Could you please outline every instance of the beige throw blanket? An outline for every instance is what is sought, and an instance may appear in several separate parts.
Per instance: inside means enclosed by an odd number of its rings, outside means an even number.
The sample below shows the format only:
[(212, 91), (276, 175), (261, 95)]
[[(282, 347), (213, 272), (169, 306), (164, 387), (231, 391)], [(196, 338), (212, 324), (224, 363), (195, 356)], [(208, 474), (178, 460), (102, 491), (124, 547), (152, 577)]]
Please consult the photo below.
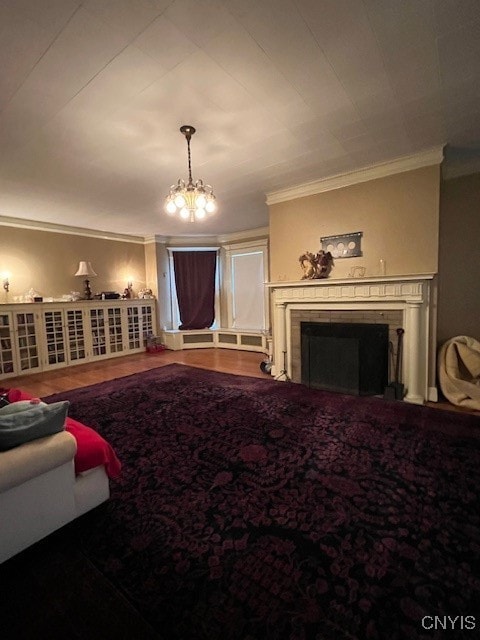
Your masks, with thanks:
[(463, 336), (458, 336), (449, 340), (440, 347), (438, 362), (438, 371), (440, 386), (445, 397), (453, 404), (471, 409), (480, 410), (480, 342), (471, 337)]

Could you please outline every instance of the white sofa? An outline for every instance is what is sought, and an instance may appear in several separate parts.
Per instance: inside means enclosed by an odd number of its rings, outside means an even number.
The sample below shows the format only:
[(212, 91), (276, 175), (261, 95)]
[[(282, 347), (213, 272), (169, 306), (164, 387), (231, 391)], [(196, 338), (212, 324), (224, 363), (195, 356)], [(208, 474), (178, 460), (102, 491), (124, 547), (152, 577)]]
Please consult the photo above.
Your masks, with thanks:
[(100, 466), (75, 476), (74, 465), (74, 458), (77, 446), (75, 438), (66, 430), (53, 435), (38, 439), (0, 453), (0, 563), (6, 560), (109, 498), (109, 481), (104, 467)]

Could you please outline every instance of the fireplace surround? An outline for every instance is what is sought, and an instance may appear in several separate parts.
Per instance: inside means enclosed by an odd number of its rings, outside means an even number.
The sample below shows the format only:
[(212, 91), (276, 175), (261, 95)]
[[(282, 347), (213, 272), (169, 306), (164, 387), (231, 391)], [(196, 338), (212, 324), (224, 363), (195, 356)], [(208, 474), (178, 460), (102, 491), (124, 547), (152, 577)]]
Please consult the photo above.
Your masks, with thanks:
[(437, 401), (437, 391), (435, 385), (435, 319), (432, 311), (432, 294), (435, 290), (435, 274), (402, 275), (339, 279), (331, 278), (297, 282), (276, 282), (266, 284), (270, 290), (273, 312), (272, 343), (272, 377), (301, 383), (301, 349), (300, 322), (388, 323), (390, 341), (394, 342), (397, 327), (402, 327), (405, 331), (401, 363), (401, 377), (406, 389), (405, 401), (422, 405), (427, 400)]

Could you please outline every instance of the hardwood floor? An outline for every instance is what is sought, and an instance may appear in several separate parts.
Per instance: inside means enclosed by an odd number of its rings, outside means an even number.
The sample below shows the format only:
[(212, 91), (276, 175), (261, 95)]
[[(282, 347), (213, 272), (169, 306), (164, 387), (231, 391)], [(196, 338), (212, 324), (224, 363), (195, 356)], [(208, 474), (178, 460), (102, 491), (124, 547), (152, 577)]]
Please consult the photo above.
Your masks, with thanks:
[[(266, 358), (263, 353), (211, 348), (176, 351), (166, 351), (155, 354), (142, 353), (74, 366), (56, 370), (12, 378), (0, 382), (0, 386), (20, 388), (35, 396), (42, 397), (128, 375), (173, 363), (178, 363), (223, 372), (269, 379), (269, 376), (261, 372), (260, 363)], [(439, 409), (475, 414), (480, 416), (480, 412), (454, 406), (445, 399), (435, 403), (430, 402), (426, 405)]]
[(0, 386), (20, 388), (35, 396), (42, 397), (128, 375), (173, 363), (178, 363), (223, 372), (265, 378), (270, 377), (260, 371), (260, 363), (267, 357), (263, 354), (256, 352), (209, 348), (178, 351), (164, 351), (157, 354), (142, 353), (131, 355), (34, 374), (11, 378), (1, 382)]

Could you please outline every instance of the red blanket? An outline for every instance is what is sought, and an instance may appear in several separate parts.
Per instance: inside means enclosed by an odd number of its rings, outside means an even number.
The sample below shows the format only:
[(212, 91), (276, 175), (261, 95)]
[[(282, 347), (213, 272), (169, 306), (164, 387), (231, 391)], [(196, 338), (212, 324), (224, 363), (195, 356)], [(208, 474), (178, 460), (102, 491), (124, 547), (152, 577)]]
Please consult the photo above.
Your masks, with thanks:
[[(75, 470), (77, 474), (98, 466), (104, 465), (107, 473), (110, 478), (115, 478), (120, 474), (121, 468), (121, 464), (109, 443), (105, 440), (93, 429), (67, 416), (65, 430), (71, 433), (75, 438), (77, 442), (77, 451), (75, 457)], [(8, 389), (8, 401), (13, 402), (32, 399), (31, 395), (19, 389)]]

